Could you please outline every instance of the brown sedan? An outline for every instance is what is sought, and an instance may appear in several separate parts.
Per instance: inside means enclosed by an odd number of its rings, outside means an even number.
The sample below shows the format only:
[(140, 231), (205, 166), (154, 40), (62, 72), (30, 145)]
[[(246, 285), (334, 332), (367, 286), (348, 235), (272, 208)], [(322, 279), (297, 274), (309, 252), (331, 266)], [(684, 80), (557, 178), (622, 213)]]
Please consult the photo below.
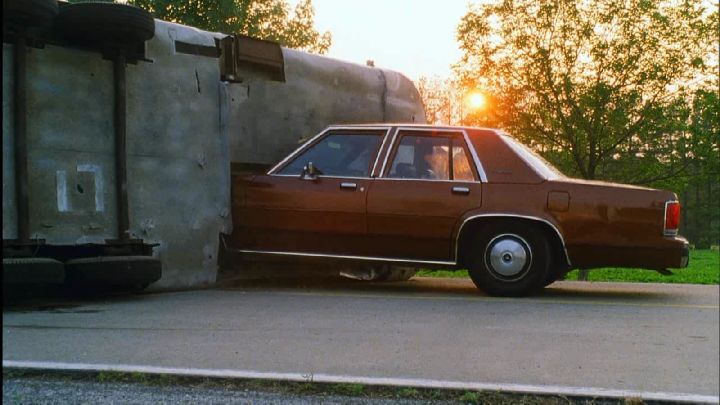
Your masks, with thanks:
[(609, 266), (637, 267), (658, 270), (688, 266), (688, 242), (678, 236), (679, 204), (673, 192), (632, 186), (567, 178), (529, 149), (501, 131), (491, 129), (405, 125), (356, 125), (330, 127), (301, 146), (266, 173), (261, 175), (233, 174), (233, 233), (225, 240), (228, 248), (247, 255), (309, 257), (377, 265), (433, 268), (468, 269), (476, 286), (492, 295), (524, 295), (541, 289), (574, 268), (587, 269)]

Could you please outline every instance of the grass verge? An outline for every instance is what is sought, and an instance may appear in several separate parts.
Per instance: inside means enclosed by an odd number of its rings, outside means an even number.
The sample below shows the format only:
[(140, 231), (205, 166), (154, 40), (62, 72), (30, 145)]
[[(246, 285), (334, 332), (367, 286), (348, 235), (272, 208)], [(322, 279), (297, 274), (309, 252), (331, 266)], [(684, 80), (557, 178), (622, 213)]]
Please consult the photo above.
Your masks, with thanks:
[[(691, 250), (689, 266), (684, 269), (673, 269), (673, 276), (665, 276), (651, 270), (622, 268), (610, 268), (594, 269), (589, 272), (589, 281), (608, 282), (642, 282), (665, 283), (704, 284), (720, 284), (720, 252), (716, 250)], [(416, 274), (421, 277), (439, 277), (468, 278), (467, 270), (451, 271), (437, 270), (439, 271), (422, 270)], [(575, 270), (567, 274), (566, 280), (577, 280), (579, 271)]]
[(520, 404), (532, 405), (621, 404), (646, 404), (637, 398), (596, 398), (543, 395), (531, 395), (503, 392), (477, 391), (384, 386), (370, 386), (359, 384), (343, 384), (262, 380), (199, 377), (117, 372), (34, 370), (3, 368), (3, 379), (12, 378), (37, 379), (59, 381), (93, 381), (103, 383), (125, 383), (167, 387), (172, 386), (181, 386), (197, 388), (232, 390), (248, 390), (318, 398), (330, 396), (340, 396), (352, 398), (379, 399), (417, 400), (424, 402), (436, 401), (446, 403), (481, 404), (497, 404), (501, 405)]

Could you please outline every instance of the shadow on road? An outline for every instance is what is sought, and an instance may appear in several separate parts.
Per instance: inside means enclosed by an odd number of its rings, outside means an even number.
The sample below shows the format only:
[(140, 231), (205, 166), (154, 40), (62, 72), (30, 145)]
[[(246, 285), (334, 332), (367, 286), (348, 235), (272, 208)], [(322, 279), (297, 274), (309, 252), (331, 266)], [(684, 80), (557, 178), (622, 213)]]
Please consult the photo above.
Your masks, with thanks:
[[(222, 289), (280, 290), (299, 291), (313, 290), (338, 293), (345, 292), (376, 294), (398, 294), (411, 296), (415, 294), (426, 295), (437, 295), (457, 297), (490, 297), (475, 287), (471, 280), (460, 278), (445, 278), (415, 277), (409, 281), (397, 282), (372, 282), (355, 280), (338, 277), (317, 278), (294, 278), (277, 280), (251, 280), (235, 281), (218, 287)], [(598, 300), (639, 301), (656, 301), (670, 298), (674, 293), (651, 287), (657, 285), (618, 283), (599, 283), (564, 281), (554, 283), (533, 296), (525, 298), (507, 298), (516, 300), (531, 299), (536, 300), (541, 299), (586, 300), (591, 301)]]
[(135, 302), (149, 298), (150, 294), (141, 292), (121, 291), (79, 291), (60, 285), (49, 285), (30, 284), (26, 285), (12, 285), (11, 288), (3, 287), (3, 312), (27, 312), (32, 311), (65, 312), (76, 312), (85, 310), (75, 309), (90, 303), (103, 302)]
[[(521, 298), (497, 298), (488, 296), (474, 286), (471, 280), (459, 278), (445, 278), (415, 277), (408, 281), (398, 282), (372, 282), (355, 280), (336, 276), (315, 277), (225, 281), (210, 289), (229, 291), (236, 290), (260, 292), (265, 291), (278, 291), (294, 293), (312, 293), (336, 295), (365, 295), (392, 296), (396, 298), (409, 298), (418, 297), (427, 298), (509, 300), (524, 302), (577, 302), (577, 304), (602, 302), (613, 303), (626, 303), (636, 305), (652, 305), (656, 304), (671, 305), (684, 302), (690, 297), (683, 293), (691, 286), (632, 283), (601, 283), (562, 281), (550, 285), (534, 296)], [(72, 312), (76, 308), (88, 304), (100, 302), (109, 303), (135, 302), (152, 299), (159, 294), (184, 290), (153, 292), (113, 292), (81, 293), (65, 288), (55, 287), (29, 286), (20, 290), (4, 291), (3, 310), (15, 312), (36, 311)]]

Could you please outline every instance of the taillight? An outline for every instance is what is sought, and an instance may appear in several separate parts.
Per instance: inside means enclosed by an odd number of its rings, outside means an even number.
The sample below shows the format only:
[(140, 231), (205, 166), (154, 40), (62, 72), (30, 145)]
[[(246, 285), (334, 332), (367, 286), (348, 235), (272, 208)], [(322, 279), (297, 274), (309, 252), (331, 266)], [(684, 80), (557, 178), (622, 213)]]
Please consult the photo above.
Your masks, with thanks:
[(679, 201), (668, 201), (665, 205), (665, 214), (664, 231), (664, 235), (669, 236), (674, 236), (678, 234), (678, 230), (680, 222), (680, 205)]

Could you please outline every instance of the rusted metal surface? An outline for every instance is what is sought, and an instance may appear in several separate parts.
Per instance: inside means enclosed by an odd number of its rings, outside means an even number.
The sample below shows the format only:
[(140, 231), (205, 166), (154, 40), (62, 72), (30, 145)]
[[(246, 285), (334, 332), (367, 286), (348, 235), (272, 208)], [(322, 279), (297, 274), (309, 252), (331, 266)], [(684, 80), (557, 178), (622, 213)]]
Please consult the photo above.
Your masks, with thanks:
[[(116, 169), (115, 153), (123, 148), (115, 145), (116, 106), (114, 51), (93, 41), (69, 43), (61, 38), (47, 38), (46, 48), (28, 53), (28, 123), (28, 150), (29, 234), (53, 246), (106, 245), (102, 254), (113, 254), (117, 250), (137, 252), (157, 243), (154, 254), (163, 261), (164, 275), (155, 288), (174, 288), (213, 284), (217, 270), (219, 233), (231, 233), (230, 185), (231, 167), (242, 170), (266, 167), (298, 144), (298, 140), (334, 122), (377, 122), (384, 119), (424, 122), (423, 108), (412, 82), (395, 72), (362, 66), (267, 44), (261, 49), (240, 48), (237, 74), (242, 81), (223, 80), (221, 59), (213, 58), (224, 39), (234, 37), (155, 20), (156, 36), (142, 47), (127, 49), (125, 71), (125, 157), (126, 187), (122, 190), (122, 169)], [(12, 91), (3, 90), (4, 190), (11, 190), (3, 199), (4, 239), (16, 238), (15, 190)], [(12, 65), (3, 66), (3, 82), (10, 90), (14, 85)], [(9, 61), (15, 50), (6, 42), (3, 53)], [(123, 192), (127, 192), (126, 214), (122, 211)], [(281, 73), (285, 81), (277, 81)]]

